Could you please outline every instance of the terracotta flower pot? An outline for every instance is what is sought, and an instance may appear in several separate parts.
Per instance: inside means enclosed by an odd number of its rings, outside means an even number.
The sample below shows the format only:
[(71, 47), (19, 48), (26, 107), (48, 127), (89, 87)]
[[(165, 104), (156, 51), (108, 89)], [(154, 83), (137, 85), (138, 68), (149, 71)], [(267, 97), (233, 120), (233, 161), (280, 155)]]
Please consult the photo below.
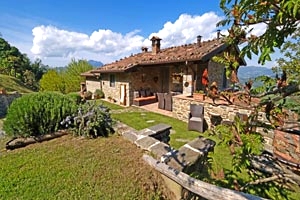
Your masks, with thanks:
[(194, 100), (198, 100), (203, 101), (205, 100), (205, 94), (203, 93), (193, 93), (193, 96)]

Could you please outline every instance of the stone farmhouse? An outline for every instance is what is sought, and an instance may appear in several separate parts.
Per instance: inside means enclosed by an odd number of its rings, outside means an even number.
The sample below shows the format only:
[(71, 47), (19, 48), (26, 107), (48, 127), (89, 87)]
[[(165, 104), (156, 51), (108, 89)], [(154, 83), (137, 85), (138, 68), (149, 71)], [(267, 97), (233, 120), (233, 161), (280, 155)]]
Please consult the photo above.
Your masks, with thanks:
[[(80, 74), (86, 78), (85, 86), (86, 90), (93, 92), (97, 89), (101, 89), (104, 93), (106, 99), (113, 99), (115, 102), (125, 106), (130, 106), (134, 104), (134, 99), (141, 97), (148, 99), (153, 97), (153, 101), (148, 101), (148, 103), (155, 101), (156, 93), (161, 93), (180, 94), (188, 96), (192, 95), (194, 91), (203, 90), (204, 86), (201, 81), (205, 70), (208, 75), (208, 83), (217, 82), (219, 89), (223, 89), (228, 87), (230, 83), (225, 74), (225, 67), (212, 61), (213, 56), (220, 55), (225, 51), (228, 51), (230, 47), (221, 39), (219, 31), (217, 36), (214, 40), (201, 41), (201, 36), (198, 36), (195, 43), (161, 49), (161, 38), (154, 36), (151, 39), (153, 48), (149, 51), (147, 47), (142, 47), (141, 52), (108, 64), (96, 69)], [(245, 61), (241, 58), (240, 65), (246, 65)], [(237, 54), (240, 52), (236, 45), (234, 48)]]

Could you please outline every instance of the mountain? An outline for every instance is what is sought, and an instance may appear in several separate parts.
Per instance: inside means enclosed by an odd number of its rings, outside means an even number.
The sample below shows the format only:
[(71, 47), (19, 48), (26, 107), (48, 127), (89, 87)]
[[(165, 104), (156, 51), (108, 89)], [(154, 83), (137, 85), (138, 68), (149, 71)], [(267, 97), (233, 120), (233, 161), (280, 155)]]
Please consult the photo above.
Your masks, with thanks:
[(238, 76), (240, 80), (240, 83), (244, 83), (250, 79), (255, 80), (253, 79), (259, 76), (264, 75), (268, 76), (275, 77), (275, 74), (273, 72), (270, 68), (263, 67), (251, 66), (241, 66), (238, 71)]
[(88, 60), (88, 63), (94, 67), (99, 67), (103, 66), (103, 63), (99, 61), (92, 60)]

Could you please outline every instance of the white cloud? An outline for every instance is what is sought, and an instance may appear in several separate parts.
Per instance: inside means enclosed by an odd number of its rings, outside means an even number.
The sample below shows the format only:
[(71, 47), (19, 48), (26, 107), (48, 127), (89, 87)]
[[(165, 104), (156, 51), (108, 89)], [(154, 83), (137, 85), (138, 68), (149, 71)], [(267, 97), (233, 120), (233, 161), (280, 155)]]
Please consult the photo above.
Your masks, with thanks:
[(267, 26), (265, 23), (261, 23), (257, 24), (249, 26), (248, 30), (249, 30), (253, 29), (252, 30), (249, 34), (255, 35), (258, 36), (262, 35), (266, 30)]
[(163, 39), (162, 44), (162, 48), (196, 42), (197, 35), (202, 35), (204, 40), (216, 37), (216, 23), (221, 20), (221, 17), (216, 15), (213, 11), (199, 16), (193, 16), (186, 14), (182, 14), (174, 23), (170, 22), (165, 23), (162, 29), (146, 38), (140, 35), (138, 30), (133, 31), (123, 35), (107, 29), (100, 29), (89, 35), (82, 33), (63, 30), (53, 26), (38, 26), (32, 29), (33, 39), (33, 44), (31, 51), (35, 56), (49, 60), (54, 60), (54, 58), (61, 58), (57, 60), (64, 60), (64, 58), (95, 59), (105, 63), (110, 62), (135, 53), (139, 52), (142, 46), (151, 46), (150, 38), (155, 35)]
[(142, 46), (143, 37), (136, 35), (136, 31), (127, 34), (123, 36), (122, 34), (113, 32), (110, 30), (102, 30), (94, 31), (89, 37), (87, 34), (62, 30), (52, 26), (38, 26), (32, 30), (34, 38), (33, 41), (33, 45), (30, 51), (37, 56), (44, 57), (67, 57), (71, 58), (76, 57), (82, 57), (81, 54), (89, 55), (98, 54), (102, 54), (106, 56), (117, 57), (123, 54), (131, 51), (135, 51)]
[(163, 39), (162, 43), (162, 47), (166, 47), (179, 45), (196, 42), (196, 36), (201, 35), (204, 40), (211, 39), (216, 37), (216, 23), (222, 19), (222, 17), (218, 16), (213, 12), (209, 12), (199, 16), (192, 16), (187, 14), (183, 14), (179, 16), (179, 17), (174, 23), (170, 22), (165, 23), (163, 28), (156, 33), (152, 33), (150, 37), (156, 35)]

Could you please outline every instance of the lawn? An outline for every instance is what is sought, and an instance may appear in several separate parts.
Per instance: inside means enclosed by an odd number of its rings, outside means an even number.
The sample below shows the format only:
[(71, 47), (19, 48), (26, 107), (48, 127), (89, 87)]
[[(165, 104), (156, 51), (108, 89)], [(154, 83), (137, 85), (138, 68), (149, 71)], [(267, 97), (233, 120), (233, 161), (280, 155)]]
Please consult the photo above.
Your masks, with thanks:
[[(0, 199), (51, 199), (55, 196), (55, 199), (162, 199), (162, 191), (166, 191), (159, 176), (146, 164), (141, 159), (143, 152), (134, 145), (117, 135), (112, 135), (107, 138), (85, 139), (68, 135), (60, 138), (49, 141), (28, 146), (28, 147), (7, 152), (4, 148), (8, 138), (0, 139)], [(209, 137), (218, 143), (219, 139), (215, 136), (191, 131), (187, 131), (187, 124), (179, 120), (159, 114), (151, 112), (135, 107), (124, 107), (106, 102), (98, 101), (98, 103), (102, 103), (111, 109), (112, 117), (138, 130), (152, 126), (159, 123), (164, 123), (172, 125), (170, 145), (177, 149), (189, 141), (199, 136)], [(221, 183), (216, 180), (222, 178), (222, 169), (232, 169), (230, 150), (225, 146), (216, 145), (214, 152), (209, 155), (217, 162), (213, 163), (213, 173), (197, 176), (216, 183)], [(298, 192), (293, 198), (296, 199), (300, 196)]]
[(0, 139), (1, 143), (0, 162), (0, 199), (129, 199), (162, 199), (162, 187), (161, 180), (155, 171), (142, 160), (142, 156), (143, 152), (134, 145), (124, 139), (120, 136), (114, 135), (107, 138), (87, 139), (67, 135), (53, 140), (28, 146), (24, 148), (6, 152), (4, 146), (6, 139)]

